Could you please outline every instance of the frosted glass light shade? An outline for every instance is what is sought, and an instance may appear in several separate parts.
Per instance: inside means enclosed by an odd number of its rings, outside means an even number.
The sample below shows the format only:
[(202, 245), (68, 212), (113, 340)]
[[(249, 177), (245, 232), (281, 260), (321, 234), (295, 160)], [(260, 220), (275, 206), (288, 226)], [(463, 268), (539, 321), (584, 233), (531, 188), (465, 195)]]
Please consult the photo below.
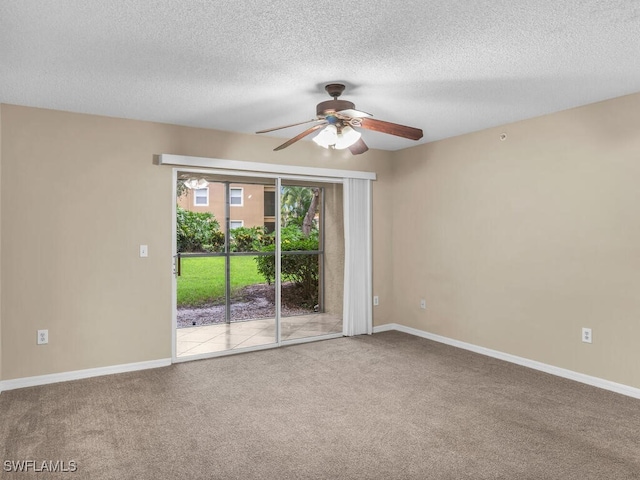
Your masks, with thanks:
[(338, 138), (336, 126), (330, 124), (319, 132), (313, 139), (316, 144), (325, 148), (329, 148), (331, 146), (335, 144)]
[(339, 134), (334, 146), (335, 149), (345, 149), (349, 147), (358, 141), (361, 137), (361, 133), (355, 130), (349, 126), (345, 126), (342, 130), (341, 134)]

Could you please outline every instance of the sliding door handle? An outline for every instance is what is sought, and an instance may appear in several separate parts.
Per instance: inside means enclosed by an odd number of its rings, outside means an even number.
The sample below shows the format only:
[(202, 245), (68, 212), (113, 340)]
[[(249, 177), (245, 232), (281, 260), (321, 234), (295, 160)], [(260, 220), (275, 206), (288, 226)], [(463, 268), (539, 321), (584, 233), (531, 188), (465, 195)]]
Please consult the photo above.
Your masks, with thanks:
[(179, 253), (173, 257), (173, 274), (177, 277), (181, 276), (181, 254)]

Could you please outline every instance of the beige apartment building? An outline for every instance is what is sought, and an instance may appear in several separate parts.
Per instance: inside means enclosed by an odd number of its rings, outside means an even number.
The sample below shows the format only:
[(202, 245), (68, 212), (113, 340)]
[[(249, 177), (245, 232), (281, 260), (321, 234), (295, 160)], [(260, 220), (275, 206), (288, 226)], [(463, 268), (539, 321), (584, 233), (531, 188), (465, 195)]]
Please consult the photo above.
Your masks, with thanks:
[[(263, 226), (269, 233), (275, 229), (275, 187), (255, 184), (229, 184), (230, 228)], [(185, 194), (178, 198), (178, 205), (184, 209), (196, 212), (211, 212), (222, 227), (225, 217), (225, 183), (213, 182), (202, 188), (187, 189)]]

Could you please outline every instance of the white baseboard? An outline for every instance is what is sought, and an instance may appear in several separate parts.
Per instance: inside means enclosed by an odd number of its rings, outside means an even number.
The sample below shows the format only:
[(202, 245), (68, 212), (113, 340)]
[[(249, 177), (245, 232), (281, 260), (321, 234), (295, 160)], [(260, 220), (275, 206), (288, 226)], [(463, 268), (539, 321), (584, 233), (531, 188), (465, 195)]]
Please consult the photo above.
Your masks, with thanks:
[(632, 397), (640, 399), (640, 389), (626, 385), (595, 377), (536, 361), (490, 349), (409, 327), (393, 323), (374, 327), (374, 333), (395, 330), (424, 338), (505, 361), (586, 384)]
[(48, 384), (79, 379), (134, 371), (162, 367), (171, 365), (171, 358), (149, 361), (125, 364), (59, 373), (29, 377), (0, 381), (0, 392), (10, 390), (21, 388)]

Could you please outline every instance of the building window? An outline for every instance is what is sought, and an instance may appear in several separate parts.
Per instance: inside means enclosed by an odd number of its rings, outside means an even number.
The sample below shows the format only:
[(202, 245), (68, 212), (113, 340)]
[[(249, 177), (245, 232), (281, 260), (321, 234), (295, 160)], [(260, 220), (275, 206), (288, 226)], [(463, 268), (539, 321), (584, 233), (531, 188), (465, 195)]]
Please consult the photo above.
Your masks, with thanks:
[(264, 217), (275, 217), (275, 191), (264, 191)]
[(238, 228), (243, 227), (243, 220), (230, 220), (229, 229), (232, 230)]
[(230, 188), (230, 205), (233, 206), (242, 206), (243, 204), (243, 189), (241, 188)]
[(200, 188), (194, 190), (194, 206), (209, 206), (209, 188)]

